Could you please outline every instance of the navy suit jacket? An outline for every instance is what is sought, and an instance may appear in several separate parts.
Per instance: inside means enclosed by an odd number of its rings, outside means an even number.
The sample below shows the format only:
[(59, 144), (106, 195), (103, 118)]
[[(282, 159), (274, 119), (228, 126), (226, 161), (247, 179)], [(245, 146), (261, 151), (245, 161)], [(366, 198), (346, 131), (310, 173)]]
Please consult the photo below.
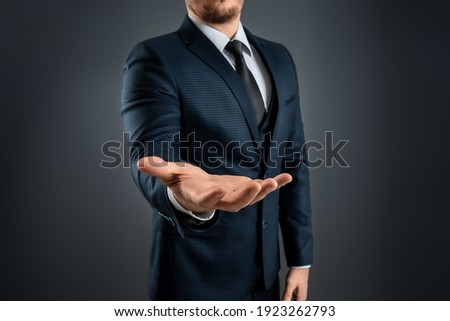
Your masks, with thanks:
[[(132, 173), (133, 179), (153, 208), (152, 247), (149, 280), (149, 297), (155, 300), (240, 300), (247, 296), (260, 281), (268, 289), (277, 278), (279, 267), (279, 225), (282, 231), (288, 266), (308, 265), (312, 263), (312, 238), (309, 179), (303, 145), (305, 141), (299, 103), (298, 79), (292, 57), (282, 45), (256, 37), (246, 30), (247, 37), (262, 57), (271, 75), (274, 89), (272, 102), (274, 122), (271, 132), (271, 148), (262, 151), (263, 134), (259, 131), (252, 105), (243, 82), (222, 54), (187, 17), (178, 31), (139, 43), (131, 50), (124, 68), (122, 115), (126, 132), (130, 133)], [(217, 211), (213, 219), (205, 224), (198, 224), (174, 208), (167, 197), (166, 188), (159, 180), (139, 172), (134, 164), (140, 157), (155, 155), (171, 161), (185, 161), (201, 167), (210, 174), (244, 175), (251, 178), (273, 177), (282, 172), (290, 173), (294, 178), (291, 183), (267, 196), (263, 201), (234, 213)]]

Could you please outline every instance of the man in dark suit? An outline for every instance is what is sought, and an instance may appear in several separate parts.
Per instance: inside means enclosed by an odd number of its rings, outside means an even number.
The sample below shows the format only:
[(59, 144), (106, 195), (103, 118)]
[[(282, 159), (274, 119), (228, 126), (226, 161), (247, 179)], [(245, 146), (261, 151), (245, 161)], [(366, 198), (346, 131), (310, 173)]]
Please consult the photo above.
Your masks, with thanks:
[(126, 131), (130, 133), (133, 178), (153, 209), (152, 247), (149, 280), (149, 297), (154, 300), (279, 300), (279, 225), (282, 231), (286, 258), (289, 268), (283, 300), (306, 300), (309, 268), (312, 261), (312, 235), (308, 171), (304, 146), (305, 142), (299, 104), (298, 80), (291, 56), (283, 46), (257, 37), (242, 27), (239, 19), (245, 0), (186, 0), (188, 14), (178, 31), (139, 43), (131, 51), (125, 65), (122, 114)]

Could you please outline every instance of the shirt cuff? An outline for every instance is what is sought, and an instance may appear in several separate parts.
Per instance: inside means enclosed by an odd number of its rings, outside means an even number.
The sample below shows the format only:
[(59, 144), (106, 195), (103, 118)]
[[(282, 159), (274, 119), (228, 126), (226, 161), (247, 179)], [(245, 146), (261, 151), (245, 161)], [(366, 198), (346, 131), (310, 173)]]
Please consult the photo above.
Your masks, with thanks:
[(213, 218), (214, 214), (215, 214), (215, 210), (201, 213), (194, 213), (191, 211), (186, 209), (180, 204), (179, 203), (174, 196), (172, 191), (168, 187), (167, 189), (167, 194), (170, 201), (175, 208), (176, 209), (181, 212), (185, 214), (189, 215), (194, 218), (201, 221), (207, 221)]
[(307, 269), (311, 268), (311, 265), (307, 265), (305, 266), (298, 266), (288, 267), (291, 269)]

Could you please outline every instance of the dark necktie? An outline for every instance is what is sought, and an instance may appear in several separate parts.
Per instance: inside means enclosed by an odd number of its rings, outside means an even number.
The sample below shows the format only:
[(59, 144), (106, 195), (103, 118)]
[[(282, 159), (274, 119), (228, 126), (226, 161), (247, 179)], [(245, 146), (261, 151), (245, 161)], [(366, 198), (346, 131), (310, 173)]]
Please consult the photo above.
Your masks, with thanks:
[(256, 81), (250, 70), (248, 68), (245, 62), (243, 54), (243, 48), (244, 44), (242, 42), (235, 40), (228, 43), (225, 49), (231, 53), (234, 56), (236, 65), (236, 71), (241, 78), (245, 84), (255, 111), (257, 122), (259, 125), (265, 115), (266, 111), (263, 99), (260, 91)]

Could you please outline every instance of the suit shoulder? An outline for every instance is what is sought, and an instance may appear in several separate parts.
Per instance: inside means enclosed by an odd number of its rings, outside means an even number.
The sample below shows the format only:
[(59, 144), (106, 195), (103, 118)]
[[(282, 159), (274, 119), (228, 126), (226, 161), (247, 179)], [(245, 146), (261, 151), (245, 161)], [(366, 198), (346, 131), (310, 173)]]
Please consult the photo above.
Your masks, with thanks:
[(279, 62), (281, 66), (282, 65), (290, 66), (295, 68), (295, 63), (293, 58), (290, 52), (283, 44), (266, 39), (252, 35), (253, 41), (257, 42), (261, 46), (267, 48), (271, 54), (272, 58)]
[(180, 44), (180, 40), (178, 35), (175, 31), (167, 34), (147, 39), (139, 42), (133, 46), (129, 52), (127, 60), (128, 61), (131, 59), (137, 59), (160, 53), (166, 50), (173, 50)]
[(179, 37), (177, 33), (176, 32), (172, 32), (170, 33), (151, 38), (146, 39), (137, 43), (131, 48), (130, 52), (138, 52), (151, 50), (151, 48), (155, 48), (167, 46), (179, 41)]
[(278, 53), (290, 54), (288, 48), (287, 50), (286, 46), (280, 43), (270, 40), (256, 36), (254, 36), (252, 37), (262, 45), (267, 47), (271, 49), (273, 52)]
[(290, 52), (286, 47), (286, 46), (280, 43), (276, 42), (256, 36), (252, 35), (253, 41), (257, 42), (260, 46), (265, 47), (269, 50), (272, 55), (273, 58), (277, 60), (282, 64), (286, 63), (295, 67), (295, 63), (292, 56)]

